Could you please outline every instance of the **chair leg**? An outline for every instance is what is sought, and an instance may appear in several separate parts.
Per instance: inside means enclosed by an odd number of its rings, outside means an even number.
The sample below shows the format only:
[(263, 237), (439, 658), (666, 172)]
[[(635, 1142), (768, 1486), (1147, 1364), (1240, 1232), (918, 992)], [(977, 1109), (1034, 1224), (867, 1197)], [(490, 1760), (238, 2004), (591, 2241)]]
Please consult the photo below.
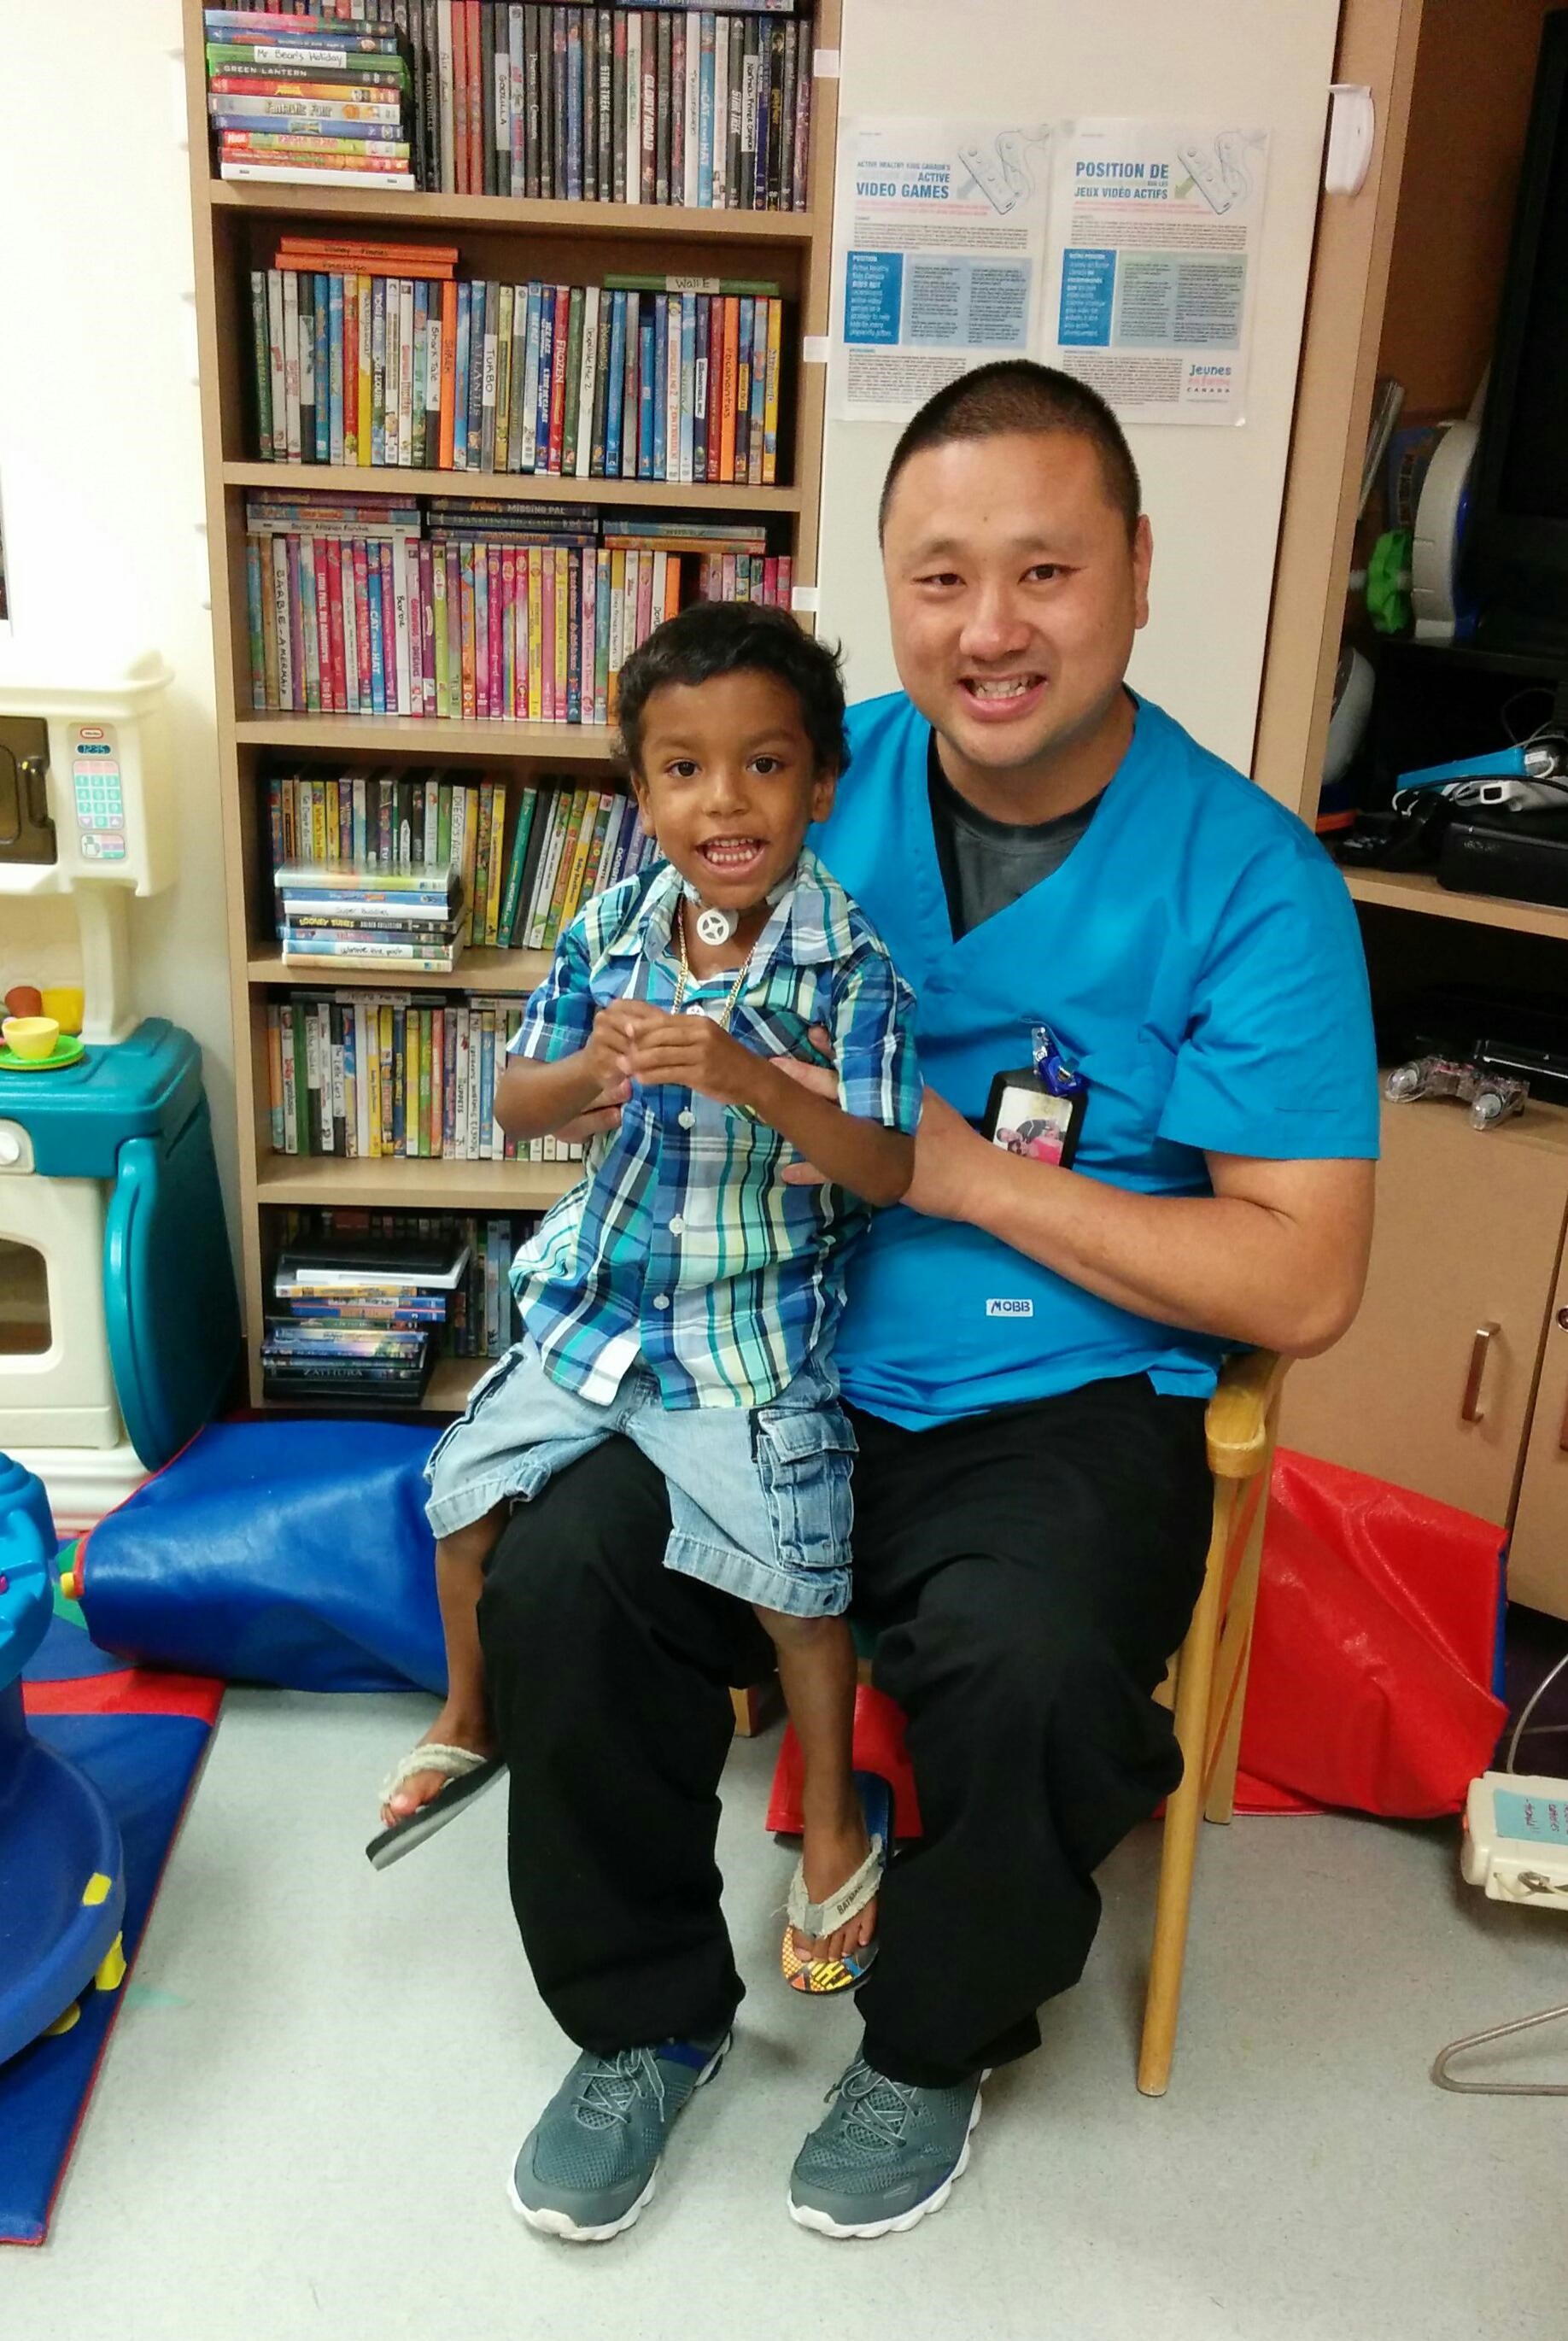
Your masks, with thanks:
[(1154, 1938), (1137, 2076), (1137, 2087), (1147, 2096), (1162, 2096), (1167, 2087), (1175, 2041), (1197, 1841), (1203, 1801), (1203, 1758), (1227, 1547), (1238, 1483), (1224, 1481), (1217, 1490), (1213, 1531), (1203, 1585), (1180, 1657), (1174, 1728), (1183, 1760), (1183, 1780), (1166, 1802)]
[(1210, 1778), (1203, 1817), (1211, 1823), (1228, 1824), (1233, 1817), (1235, 1789), (1250, 1663), (1253, 1621), (1250, 1606), (1245, 1615), (1235, 1620), (1234, 1629), (1242, 1639), (1228, 1715)]
[(1233, 1698), (1216, 1758), (1203, 1808), (1203, 1817), (1208, 1822), (1223, 1825), (1233, 1818), (1235, 1781), (1239, 1766), (1239, 1751), (1250, 1648), (1250, 1620), (1247, 1627), (1247, 1645), (1239, 1661)]
[(1256, 1492), (1253, 1516), (1223, 1622), (1223, 1639), (1233, 1639), (1239, 1647), (1223, 1729), (1209, 1771), (1204, 1816), (1209, 1822), (1228, 1825), (1233, 1815), (1235, 1784), (1244, 1711), (1253, 1621), (1259, 1585), (1273, 1457), (1273, 1440), (1257, 1480), (1245, 1484)]
[(730, 1691), (736, 1735), (743, 1738), (756, 1738), (768, 1727), (780, 1708), (782, 1697), (777, 1678), (774, 1675), (759, 1685), (748, 1687), (732, 1687)]

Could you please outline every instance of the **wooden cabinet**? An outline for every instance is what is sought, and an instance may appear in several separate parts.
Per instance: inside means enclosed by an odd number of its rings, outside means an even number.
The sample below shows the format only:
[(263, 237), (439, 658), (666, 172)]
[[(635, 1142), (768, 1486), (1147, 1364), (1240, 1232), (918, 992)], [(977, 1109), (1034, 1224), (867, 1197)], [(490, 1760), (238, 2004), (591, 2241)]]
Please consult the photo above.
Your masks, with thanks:
[[(1340, 1462), (1505, 1525), (1510, 1520), (1527, 1433), (1533, 1472), (1536, 1441), (1543, 1442), (1539, 1500), (1568, 1526), (1568, 1454), (1557, 1461), (1557, 1438), (1568, 1390), (1568, 1331), (1556, 1330), (1535, 1424), (1531, 1431), (1537, 1374), (1551, 1310), (1568, 1306), (1568, 1282), (1559, 1289), (1559, 1262), (1568, 1207), (1568, 1114), (1533, 1107), (1518, 1121), (1484, 1133), (1472, 1130), (1463, 1108), (1438, 1101), (1385, 1107), (1376, 1228), (1366, 1299), (1351, 1333), (1327, 1356), (1295, 1366), (1287, 1382), (1282, 1418), (1283, 1441), (1308, 1454)], [(1568, 1549), (1558, 1568), (1559, 1599), (1543, 1606), (1568, 1608)], [(1535, 1602), (1540, 1597), (1514, 1581), (1514, 1597)]]
[[(1379, 376), (1403, 385), (1402, 426), (1433, 423), (1463, 412), (1488, 362), (1547, 0), (1343, 0), (1334, 78), (1373, 89), (1379, 133), (1368, 182), (1354, 198), (1325, 197), (1320, 213), (1253, 775), (1272, 792), (1314, 822), (1336, 664), (1345, 633), (1375, 656), (1378, 646), (1350, 580), (1369, 556), (1378, 510), (1361, 519), (1363, 438)], [(1362, 1312), (1345, 1340), (1324, 1358), (1293, 1367), (1284, 1391), (1281, 1436), (1291, 1446), (1445, 1501), (1510, 1530), (1510, 1597), (1568, 1619), (1568, 1111), (1533, 1105), (1521, 1120), (1481, 1134), (1458, 1107), (1433, 1102), (1387, 1109), (1371, 1275)], [(1452, 986), (1545, 1005), (1568, 1000), (1568, 911), (1443, 890), (1431, 871), (1350, 870), (1379, 1007)], [(1558, 675), (1519, 676), (1541, 684), (1543, 712)]]
[(1568, 1259), (1561, 1266), (1547, 1320), (1539, 1376), (1510, 1547), (1509, 1588), (1511, 1598), (1559, 1617), (1568, 1617)]

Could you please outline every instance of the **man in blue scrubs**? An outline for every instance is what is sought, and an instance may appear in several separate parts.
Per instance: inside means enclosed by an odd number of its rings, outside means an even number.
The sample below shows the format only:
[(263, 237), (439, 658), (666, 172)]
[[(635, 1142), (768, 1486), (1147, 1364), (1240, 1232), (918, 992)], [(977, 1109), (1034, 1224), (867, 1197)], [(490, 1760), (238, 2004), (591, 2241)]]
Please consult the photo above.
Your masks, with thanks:
[[(984, 2070), (1038, 2044), (1037, 2007), (1078, 1978), (1097, 1923), (1096, 1866), (1180, 1778), (1169, 1716), (1151, 1697), (1185, 1629), (1203, 1571), (1210, 1505), (1203, 1413), (1223, 1350), (1241, 1343), (1311, 1355), (1336, 1340), (1358, 1305), (1370, 1233), (1377, 1091), (1363, 962), (1346, 890), (1307, 830), (1123, 682), (1146, 601), (1153, 543), (1130, 452), (1110, 410), (1067, 376), (1014, 361), (965, 376), (914, 416), (893, 457), (881, 513), (884, 572), (902, 692), (853, 711), (853, 762), (819, 846), (914, 987), (927, 1092), (908, 1199), (878, 1219), (854, 1265), (837, 1358), (860, 1448), (854, 1476), (856, 1609), (878, 1631), (876, 1681), (904, 1707), (926, 1834), (892, 1866), (881, 1897), (877, 1958), (858, 1995), (865, 2037), (790, 2177), (794, 2216), (835, 2236), (903, 2229), (942, 2202), (966, 2159)], [(663, 1480), (626, 1442), (614, 1442), (515, 1515), (496, 1553), (479, 1613), (495, 1723), (512, 1773), (511, 1884), (525, 1948), (545, 2002), (585, 2053), (520, 2156), (514, 2197), (565, 2235), (615, 2233), (645, 2202), (670, 2122), (721, 2052), (740, 1997), (713, 1854), (732, 1684), (757, 1679), (771, 1658), (745, 1608), (660, 1566), (669, 1523)], [(1082, 1083), (1071, 1168), (1004, 1150), (981, 1134), (995, 1076), (1038, 1065)]]

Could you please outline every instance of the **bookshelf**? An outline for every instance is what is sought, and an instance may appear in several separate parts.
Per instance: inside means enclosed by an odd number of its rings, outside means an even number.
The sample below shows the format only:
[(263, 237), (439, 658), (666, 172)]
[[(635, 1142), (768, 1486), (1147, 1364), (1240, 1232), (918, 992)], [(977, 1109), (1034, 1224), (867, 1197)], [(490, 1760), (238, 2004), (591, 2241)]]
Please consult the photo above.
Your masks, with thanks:
[[(332, 1157), (285, 1157), (268, 1151), (257, 1171), (257, 1195), (265, 1205), (317, 1205), (494, 1213), (501, 1210), (533, 1210), (545, 1209), (562, 1191), (568, 1171), (543, 1162), (376, 1160), (340, 1161)], [(413, 1182), (417, 1199), (405, 1202), (405, 1190)]]
[[(708, 509), (733, 512), (794, 513), (801, 507), (798, 488), (716, 483), (674, 485), (663, 483), (566, 478), (556, 475), (459, 474), (400, 467), (394, 475), (398, 492), (413, 496), (451, 493), (458, 481), (464, 494), (524, 505), (530, 501), (578, 502), (596, 505), (627, 504), (648, 510), (662, 505), (686, 510)], [(225, 485), (275, 490), (302, 489), (355, 497), (366, 492), (363, 470), (269, 463), (241, 463), (224, 465)]]
[[(692, 213), (676, 206), (563, 202), (430, 193), (255, 185), (210, 181), (210, 204), (214, 209), (283, 216), (441, 228), (489, 228), (498, 224), (497, 204), (504, 204), (509, 221), (537, 231), (558, 230), (573, 237), (594, 234), (634, 240), (643, 251), (650, 240), (812, 244), (822, 224), (815, 209), (804, 213), (758, 212)], [(836, 44), (841, 0), (819, 1), (814, 18), (818, 46)], [(836, 103), (836, 85), (816, 84), (813, 104)], [(831, 187), (824, 191), (831, 209)]]
[[(528, 993), (534, 990), (548, 971), (550, 954), (541, 950), (469, 948), (462, 959), (463, 988), (486, 994)], [(279, 948), (254, 951), (247, 963), (248, 981), (254, 985), (270, 986), (295, 979), (284, 973)], [(398, 989), (453, 990), (452, 977), (408, 971), (398, 979)]]
[[(252, 1403), (262, 1403), (256, 1350), (278, 1210), (289, 1205), (495, 1212), (545, 1209), (574, 1174), (551, 1163), (285, 1156), (273, 1152), (268, 1106), (265, 1008), (290, 984), (489, 995), (526, 993), (544, 975), (548, 955), (524, 950), (465, 951), (454, 977), (285, 973), (272, 926), (264, 778), (291, 759), (351, 771), (463, 770), (518, 790), (567, 769), (601, 787), (613, 770), (612, 734), (602, 727), (486, 721), (255, 713), (251, 707), (245, 579), (245, 499), (257, 491), (419, 497), (454, 493), (514, 506), (523, 524), (530, 501), (695, 510), (731, 518), (764, 516), (792, 561), (796, 590), (816, 585), (825, 366), (803, 362), (804, 339), (827, 334), (838, 82), (814, 82), (808, 211), (728, 211), (391, 190), (221, 183), (211, 173), (200, 0), (182, 0), (200, 380), (238, 1136), (240, 1245)], [(694, 484), (258, 462), (253, 434), (248, 271), (267, 265), (280, 232), (307, 230), (458, 245), (464, 276), (596, 284), (614, 271), (776, 278), (786, 304), (789, 430), (781, 436), (780, 484)], [(486, 1360), (453, 1357), (439, 1363), (424, 1402), (430, 1410), (460, 1408)], [(838, 50), (843, 0), (814, 0), (812, 46)]]
[(493, 1360), (486, 1359), (446, 1358), (438, 1361), (428, 1387), (424, 1403), (426, 1410), (459, 1412), (466, 1405), (470, 1389)]
[(1359, 902), (1431, 916), (1445, 921), (1562, 941), (1568, 940), (1568, 911), (1552, 905), (1451, 891), (1442, 886), (1435, 875), (1427, 872), (1404, 872), (1352, 867), (1344, 872), (1352, 897)]
[(379, 756), (385, 752), (402, 752), (425, 765), (464, 754), (505, 763), (524, 757), (539, 763), (578, 762), (606, 767), (611, 761), (613, 734), (606, 729), (587, 725), (508, 723), (399, 717), (325, 716), (277, 713), (237, 719), (233, 726), (237, 745), (284, 748), (298, 756), (326, 751)]

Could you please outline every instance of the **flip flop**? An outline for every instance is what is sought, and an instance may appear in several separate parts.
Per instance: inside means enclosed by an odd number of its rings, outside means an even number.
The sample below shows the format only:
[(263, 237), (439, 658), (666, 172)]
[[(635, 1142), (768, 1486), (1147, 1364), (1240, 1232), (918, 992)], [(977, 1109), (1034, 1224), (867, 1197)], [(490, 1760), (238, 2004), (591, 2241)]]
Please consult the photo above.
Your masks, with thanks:
[(386, 1828), (365, 1847), (366, 1858), (377, 1870), (394, 1863), (469, 1807), (505, 1768), (501, 1757), (484, 1758), (468, 1749), (439, 1743), (427, 1743), (410, 1750), (399, 1761), (381, 1788), (383, 1804), (416, 1772), (434, 1771), (445, 1775), (445, 1784), (424, 1805)]
[(819, 1938), (838, 1929), (878, 1893), (893, 1843), (893, 1798), (890, 1784), (879, 1775), (857, 1771), (854, 1781), (872, 1849), (854, 1876), (822, 1903), (811, 1903), (805, 1893), (803, 1865), (797, 1865), (790, 1891), (781, 1949), (781, 1970), (790, 1988), (813, 1996), (826, 1996), (850, 1988), (864, 1977), (877, 1953), (875, 1939), (839, 1959), (823, 1960), (797, 1951), (794, 1942), (795, 1930)]

